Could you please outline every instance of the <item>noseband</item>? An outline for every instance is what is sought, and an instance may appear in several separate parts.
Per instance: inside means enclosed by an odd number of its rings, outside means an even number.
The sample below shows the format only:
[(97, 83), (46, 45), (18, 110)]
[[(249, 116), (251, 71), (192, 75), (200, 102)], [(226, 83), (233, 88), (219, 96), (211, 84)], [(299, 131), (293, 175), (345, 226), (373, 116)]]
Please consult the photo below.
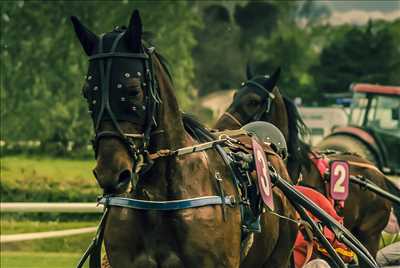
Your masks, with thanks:
[[(259, 89), (264, 93), (266, 93), (267, 101), (264, 106), (264, 102), (262, 109), (261, 109), (251, 116), (249, 122), (258, 121), (261, 119), (262, 115), (269, 112), (271, 108), (272, 100), (276, 99), (275, 98), (275, 94), (272, 93), (267, 90), (264, 86), (257, 82), (252, 79), (242, 83), (240, 88), (239, 91), (241, 90), (246, 86), (253, 86)], [(231, 113), (227, 112), (226, 112), (222, 115), (231, 119), (236, 124), (240, 127), (242, 127), (243, 123), (236, 117)]]
[[(93, 147), (97, 158), (100, 139), (105, 138), (115, 138), (121, 141), (134, 161), (141, 155), (148, 155), (148, 146), (152, 129), (157, 126), (155, 115), (157, 106), (160, 102), (159, 96), (153, 70), (152, 55), (154, 48), (144, 48), (142, 45), (142, 53), (135, 53), (117, 52), (115, 51), (119, 43), (125, 32), (118, 29), (119, 33), (112, 43), (110, 52), (105, 52), (103, 46), (104, 35), (100, 36), (98, 53), (89, 57), (89, 61), (97, 61), (100, 72), (100, 87), (96, 90), (100, 90), (101, 96), (100, 103), (101, 105), (98, 111), (92, 116), (94, 123), (96, 135), (93, 141)], [(142, 107), (130, 107), (129, 115), (137, 113), (137, 118), (144, 117), (144, 132), (139, 134), (124, 133), (118, 121), (123, 121), (127, 117), (126, 113), (117, 109), (117, 112), (113, 111), (110, 104), (111, 82), (111, 71), (114, 58), (123, 58), (136, 60), (140, 60), (145, 73), (142, 78), (141, 72), (137, 72), (137, 77), (141, 80), (141, 84), (144, 88), (145, 102)], [(106, 113), (116, 130), (117, 131), (98, 131)], [(134, 141), (140, 139), (141, 141), (139, 148)], [(130, 73), (125, 73), (124, 76), (126, 78), (130, 77)], [(126, 101), (127, 97), (121, 97), (121, 102)], [(117, 84), (118, 89), (122, 88), (122, 84)]]

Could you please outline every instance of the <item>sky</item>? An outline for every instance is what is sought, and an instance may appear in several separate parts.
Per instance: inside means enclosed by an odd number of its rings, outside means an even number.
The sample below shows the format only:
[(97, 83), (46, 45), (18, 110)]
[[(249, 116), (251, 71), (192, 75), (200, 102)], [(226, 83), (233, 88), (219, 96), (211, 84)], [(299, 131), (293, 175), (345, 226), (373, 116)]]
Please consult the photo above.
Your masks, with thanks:
[(382, 0), (374, 1), (370, 0), (360, 1), (362, 0), (354, 1), (335, 0), (331, 1), (324, 1), (316, 1), (318, 4), (327, 6), (331, 11), (331, 15), (329, 19), (330, 24), (337, 25), (346, 23), (357, 24), (362, 24), (366, 23), (370, 19), (381, 19), (391, 21), (395, 20), (400, 18), (400, 0)]

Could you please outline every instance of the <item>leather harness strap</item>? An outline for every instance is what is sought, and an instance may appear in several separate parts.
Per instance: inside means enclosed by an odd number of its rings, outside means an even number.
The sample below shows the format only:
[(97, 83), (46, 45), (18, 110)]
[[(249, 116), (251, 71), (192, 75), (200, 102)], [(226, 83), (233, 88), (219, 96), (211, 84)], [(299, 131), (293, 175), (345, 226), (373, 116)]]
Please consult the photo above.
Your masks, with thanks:
[(353, 161), (346, 161), (348, 164), (354, 166), (363, 168), (372, 169), (376, 171), (381, 174), (383, 173), (376, 167), (376, 166), (372, 164), (359, 162)]
[(230, 113), (229, 112), (225, 112), (223, 115), (223, 116), (227, 116), (228, 117), (232, 120), (240, 127), (242, 127), (242, 123), (234, 116)]
[(231, 206), (235, 206), (236, 202), (235, 198), (232, 196), (226, 196), (222, 199), (221, 196), (205, 196), (201, 197), (175, 200), (161, 201), (140, 200), (140, 199), (117, 197), (104, 197), (100, 199), (99, 203), (106, 207), (113, 206), (122, 207), (141, 210), (164, 211), (179, 210), (191, 208), (195, 208), (204, 206), (215, 205), (221, 205), (223, 204)]
[(81, 258), (77, 266), (77, 268), (82, 268), (88, 257), (90, 257), (89, 260), (89, 268), (100, 268), (101, 266), (101, 250), (103, 238), (104, 234), (105, 224), (108, 214), (108, 208), (105, 208), (96, 232), (96, 234), (91, 243)]

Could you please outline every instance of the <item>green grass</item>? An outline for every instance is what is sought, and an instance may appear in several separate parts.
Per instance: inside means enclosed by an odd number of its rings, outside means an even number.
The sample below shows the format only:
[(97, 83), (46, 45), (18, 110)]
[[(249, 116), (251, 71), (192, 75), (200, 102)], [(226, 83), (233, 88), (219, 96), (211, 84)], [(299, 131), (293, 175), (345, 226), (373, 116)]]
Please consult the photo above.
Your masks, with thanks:
[(68, 268), (75, 267), (81, 256), (81, 254), (77, 253), (59, 253), (37, 252), (1, 252), (1, 262), (0, 266), (3, 268), (64, 268)]
[[(94, 233), (89, 233), (85, 234), (54, 238), (49, 238), (36, 240), (16, 242), (3, 244), (1, 246), (1, 251), (12, 251), (43, 252), (63, 252), (80, 253), (84, 251), (92, 240)], [(59, 230), (80, 228), (97, 226), (97, 221), (79, 221), (64, 222), (54, 221), (48, 222), (30, 221), (1, 220), (1, 235), (9, 234), (13, 234)]]
[[(0, 220), (0, 230), (2, 235), (9, 234), (14, 234), (36, 232), (47, 231), (51, 231), (80, 228), (96, 226), (98, 222), (92, 221), (73, 221), (69, 222), (53, 221), (44, 222), (40, 221), (19, 221), (11, 219), (5, 220)], [(98, 217), (100, 218), (101, 216), (99, 213)]]
[(33, 201), (51, 202), (94, 201), (100, 190), (92, 174), (92, 170), (95, 165), (95, 160), (85, 160), (65, 159), (44, 157), (24, 156), (9, 156), (0, 158), (0, 189), (2, 202)]

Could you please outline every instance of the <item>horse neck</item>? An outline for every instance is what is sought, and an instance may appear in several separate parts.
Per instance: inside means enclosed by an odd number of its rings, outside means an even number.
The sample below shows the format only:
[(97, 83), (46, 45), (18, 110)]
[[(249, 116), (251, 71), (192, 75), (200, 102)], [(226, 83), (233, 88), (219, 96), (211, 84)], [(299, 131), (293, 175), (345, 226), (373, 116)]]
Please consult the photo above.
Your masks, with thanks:
[(280, 128), (284, 135), (287, 142), (289, 157), (287, 163), (288, 172), (295, 182), (301, 172), (307, 173), (312, 170), (313, 165), (309, 157), (311, 150), (309, 146), (304, 142), (300, 139), (299, 135), (300, 129), (300, 122), (297, 122), (301, 119), (293, 103), (279, 94), (275, 94), (277, 99), (276, 101), (278, 109), (275, 114), (280, 115), (280, 120), (276, 120), (277, 127)]
[(271, 119), (268, 121), (278, 127), (284, 136), (286, 141), (289, 141), (290, 137), (289, 127), (288, 124), (289, 118), (284, 100), (278, 89), (279, 88), (275, 88), (272, 93), (275, 95), (274, 103), (276, 111), (271, 115)]
[[(157, 122), (158, 126), (156, 130), (162, 131), (161, 134), (155, 134), (150, 140), (150, 151), (155, 152), (161, 149), (166, 149), (175, 150), (193, 144), (193, 141), (186, 132), (184, 128), (181, 113), (179, 109), (178, 103), (173, 92), (173, 87), (160, 62), (155, 58), (153, 62), (158, 84), (160, 98), (162, 102), (159, 105), (157, 116)], [(142, 180), (142, 183), (138, 189), (139, 193), (151, 193), (150, 199), (160, 199), (158, 200), (173, 198), (171, 193), (175, 192), (174, 185), (179, 184), (184, 178), (177, 176), (171, 171), (179, 169), (175, 157), (162, 157), (155, 160), (152, 167)]]
[(310, 165), (308, 169), (304, 168), (302, 168), (302, 177), (303, 175), (302, 181), (303, 185), (312, 187), (318, 191), (323, 194), (326, 194), (326, 190), (324, 181), (319, 171), (315, 165), (310, 161)]
[(229, 117), (225, 114), (223, 114), (217, 121), (213, 126), (213, 129), (216, 129), (221, 131), (229, 129), (232, 130), (239, 129), (241, 126), (231, 118)]
[(173, 87), (163, 67), (158, 58), (154, 57), (153, 62), (157, 75), (157, 81), (159, 88), (159, 92), (161, 100), (162, 101), (160, 105), (158, 115), (158, 119), (159, 129), (163, 131), (164, 135), (160, 140), (157, 145), (163, 149), (178, 149), (182, 147), (187, 146), (192, 142), (189, 136), (185, 131), (182, 119), (181, 112), (179, 108), (177, 100), (175, 96)]

